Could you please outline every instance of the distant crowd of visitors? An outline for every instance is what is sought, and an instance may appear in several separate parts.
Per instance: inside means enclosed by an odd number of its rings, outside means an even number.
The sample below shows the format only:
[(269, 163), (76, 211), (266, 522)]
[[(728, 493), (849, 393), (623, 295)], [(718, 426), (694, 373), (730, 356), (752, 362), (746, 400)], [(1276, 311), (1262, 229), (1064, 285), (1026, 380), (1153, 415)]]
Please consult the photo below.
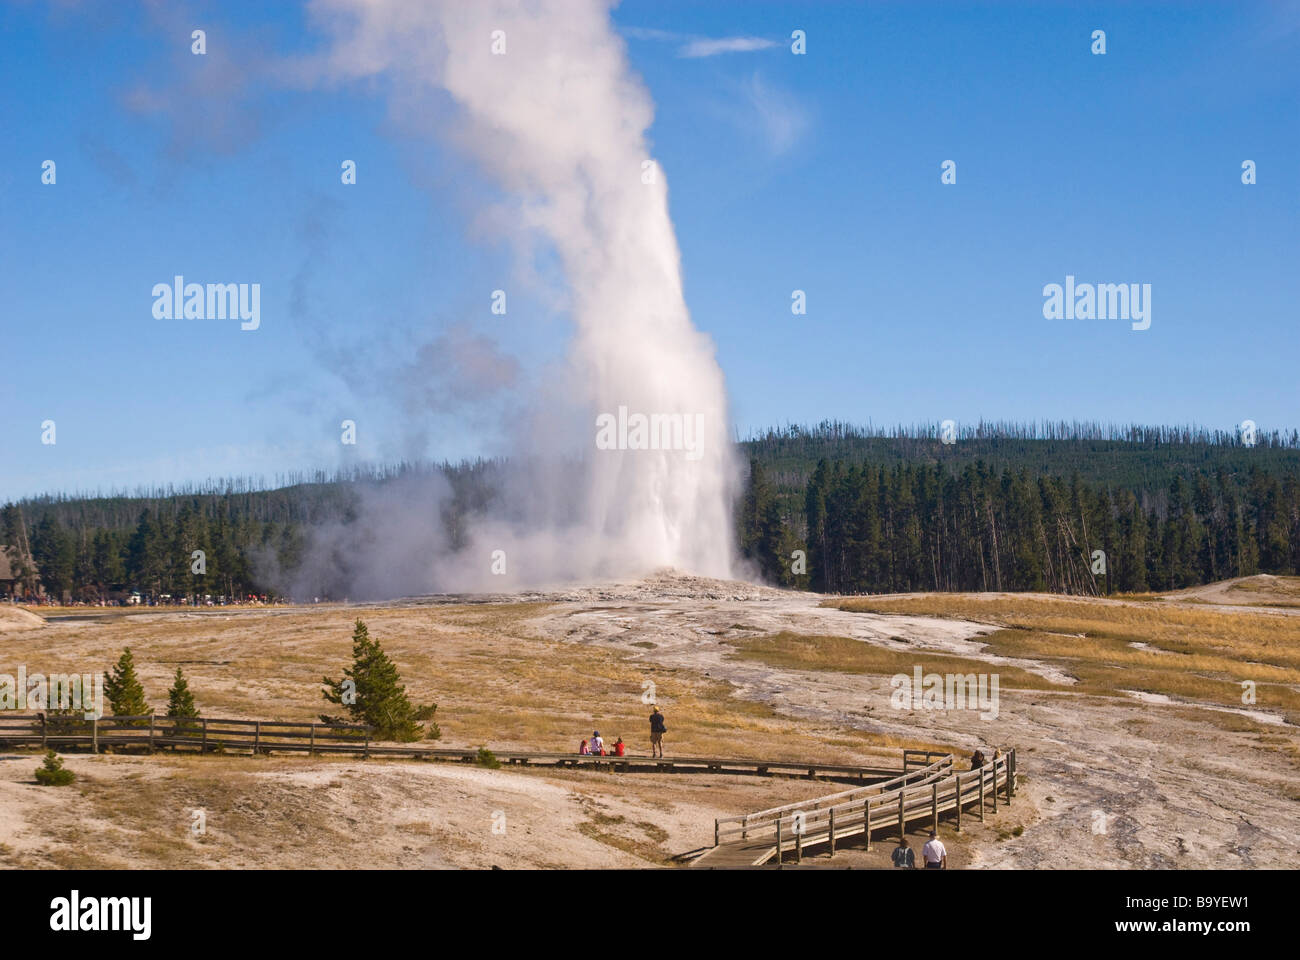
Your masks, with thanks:
[(221, 606), (269, 605), (284, 602), (268, 595), (223, 596), (173, 595), (152, 596), (137, 594), (114, 599), (102, 598), (82, 598), (63, 600), (50, 594), (0, 597), (0, 601), (23, 606), (113, 607), (124, 606), (204, 606), (208, 607)]

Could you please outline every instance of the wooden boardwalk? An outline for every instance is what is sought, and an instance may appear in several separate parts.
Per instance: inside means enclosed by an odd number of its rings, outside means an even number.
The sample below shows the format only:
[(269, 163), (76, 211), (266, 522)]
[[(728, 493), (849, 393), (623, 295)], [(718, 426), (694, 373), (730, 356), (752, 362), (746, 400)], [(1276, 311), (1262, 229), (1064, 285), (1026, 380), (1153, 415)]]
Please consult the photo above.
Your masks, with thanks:
[[(90, 721), (78, 715), (0, 713), (0, 746), (99, 750), (107, 748), (235, 753), (305, 753), (313, 755), (355, 755), (472, 763), (478, 760), (478, 747), (439, 747), (434, 740), (411, 744), (377, 743), (371, 739), (371, 731), (366, 726), (324, 723), (200, 718), (185, 720), (154, 715), (134, 717), (104, 717)], [(621, 773), (690, 773), (793, 777), (861, 784), (876, 783), (896, 773), (894, 769), (818, 762), (712, 757), (585, 756), (569, 753), (506, 750), (493, 753), (502, 765), (583, 769)]]
[[(715, 821), (714, 846), (682, 856), (694, 866), (713, 868), (779, 867), (788, 862), (801, 863), (805, 850), (822, 847), (833, 858), (837, 842), (865, 835), (866, 849), (882, 833), (896, 834), (927, 819), (935, 830), (942, 815), (952, 815), (959, 831), (964, 811), (983, 821), (986, 811), (1010, 802), (1015, 792), (1015, 749), (975, 771), (956, 772), (952, 755), (916, 750), (903, 750), (903, 769), (798, 761), (708, 757), (587, 756), (543, 751), (500, 751), (493, 754), (502, 765), (631, 773), (689, 773), (795, 777), (857, 784), (849, 789), (805, 801)], [(437, 747), (430, 741), (414, 744), (375, 743), (366, 726), (307, 722), (216, 719), (182, 719), (157, 716), (85, 718), (80, 715), (0, 713), (0, 746), (51, 749), (85, 748), (96, 752), (109, 748), (258, 754), (295, 753), (389, 757), (467, 763), (479, 761), (478, 747)]]
[(692, 866), (712, 868), (741, 868), (802, 862), (804, 851), (819, 847), (834, 858), (837, 844), (846, 839), (865, 836), (866, 849), (879, 834), (901, 836), (908, 826), (927, 823), (937, 831), (941, 816), (950, 815), (960, 831), (963, 812), (982, 821), (989, 810), (996, 814), (1000, 798), (1008, 805), (1015, 792), (1015, 753), (1014, 749), (976, 770), (955, 772), (951, 755), (924, 755), (925, 764), (909, 770), (915, 751), (905, 751), (904, 773), (893, 780), (785, 806), (715, 821), (715, 844), (693, 859)]

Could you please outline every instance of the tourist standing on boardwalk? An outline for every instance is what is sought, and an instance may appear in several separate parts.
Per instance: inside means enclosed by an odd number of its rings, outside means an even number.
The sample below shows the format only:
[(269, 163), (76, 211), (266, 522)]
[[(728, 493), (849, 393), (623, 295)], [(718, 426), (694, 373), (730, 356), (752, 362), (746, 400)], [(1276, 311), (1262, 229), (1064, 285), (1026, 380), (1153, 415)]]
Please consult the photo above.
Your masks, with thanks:
[(946, 848), (938, 838), (937, 832), (931, 830), (929, 842), (925, 844), (922, 851), (926, 869), (946, 869), (947, 853)]
[(905, 837), (901, 837), (897, 846), (892, 854), (892, 860), (894, 868), (916, 869), (914, 853), (910, 847)]
[(662, 737), (666, 730), (664, 716), (655, 705), (650, 716), (650, 737), (653, 756), (663, 757)]

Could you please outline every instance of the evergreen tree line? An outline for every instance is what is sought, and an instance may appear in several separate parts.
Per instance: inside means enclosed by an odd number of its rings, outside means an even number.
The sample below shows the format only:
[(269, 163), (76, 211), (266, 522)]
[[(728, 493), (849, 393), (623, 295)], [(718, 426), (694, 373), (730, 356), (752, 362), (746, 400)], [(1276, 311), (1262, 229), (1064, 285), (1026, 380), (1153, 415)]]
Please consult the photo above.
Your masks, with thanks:
[[(789, 426), (753, 437), (739, 445), (751, 462), (748, 485), (737, 507), (737, 548), (772, 582), (827, 591), (1035, 589), (1085, 593), (1166, 589), (1256, 572), (1285, 573), (1300, 569), (1295, 480), (1300, 476), (1300, 434), (1259, 431), (1250, 446), (1238, 434), (1185, 427), (1112, 426), (1088, 423), (958, 425), (955, 443), (944, 443), (936, 425), (879, 429), (827, 421), (814, 427)], [(300, 568), (315, 527), (359, 522), (360, 489), (437, 473), (448, 482), (440, 516), (453, 549), (464, 543), (469, 525), (497, 499), (505, 461), (354, 467), (339, 473), (294, 475), (290, 486), (259, 490), (254, 480), (227, 479), (191, 486), (92, 497), (60, 495), (27, 499), (0, 509), (0, 538), (21, 581), (39, 576), (49, 594), (93, 601), (128, 588), (154, 595), (244, 597), (278, 592), (258, 571), (274, 570), (289, 578)], [(1093, 573), (1095, 550), (1105, 552), (1106, 573)], [(195, 573), (195, 550), (204, 551), (203, 573)]]
[[(170, 495), (158, 490), (138, 499), (119, 495), (108, 498), (41, 497), (0, 508), (0, 543), (8, 547), (8, 559), (29, 588), (20, 592), (33, 594), (37, 575), (49, 596), (95, 601), (125, 589), (139, 589), (147, 595), (244, 597), (277, 593), (277, 584), (265, 581), (258, 571), (276, 570), (292, 574), (302, 562), (311, 528), (329, 522), (355, 521), (359, 484), (382, 484), (416, 473), (442, 473), (452, 490), (441, 517), (453, 544), (464, 541), (465, 514), (482, 510), (491, 496), (494, 461), (481, 461), (456, 465), (414, 465), (353, 471), (288, 488), (257, 491), (233, 481), (222, 481), (225, 491)], [(201, 572), (196, 572), (195, 551), (203, 551)]]
[(821, 459), (796, 495), (781, 490), (760, 458), (753, 457), (736, 521), (740, 551), (772, 582), (824, 592), (849, 593), (917, 591), (1046, 591), (1083, 594), (1169, 590), (1254, 573), (1293, 574), (1300, 570), (1300, 470), (1279, 475), (1254, 465), (1242, 474), (1223, 470), (1173, 475), (1166, 489), (1120, 489), (1069, 477), (1006, 468), (996, 471), (980, 460), (955, 471), (939, 464), (898, 463), (891, 466)]
[[(1233, 432), (1196, 425), (1155, 425), (1103, 423), (1095, 421), (981, 421), (968, 424), (954, 424), (954, 441), (1060, 441), (1119, 442), (1133, 446), (1182, 445), (1300, 449), (1300, 429), (1266, 431), (1257, 429), (1248, 444), (1239, 425)], [(888, 427), (870, 425), (864, 426), (837, 420), (824, 420), (815, 426), (793, 425), (769, 429), (749, 438), (748, 444), (783, 442), (839, 442), (880, 439), (899, 440), (941, 440), (943, 433), (943, 424), (926, 423)]]
[[(0, 514), (0, 539), (12, 548), (9, 556), (21, 575), (38, 575), (47, 593), (55, 598), (70, 594), (74, 599), (94, 600), (128, 587), (153, 595), (212, 595), (238, 597), (267, 592), (253, 574), (254, 558), (259, 551), (273, 552), (285, 564), (296, 563), (295, 551), (301, 551), (300, 527), (290, 523), (261, 522), (235, 512), (230, 502), (218, 497), (204, 502), (199, 498), (187, 498), (177, 503), (144, 507), (133, 527), (95, 527), (83, 521), (67, 526), (54, 511), (46, 511), (31, 527), (17, 505), (7, 505)], [(203, 551), (201, 573), (196, 573), (194, 551)]]
[(1300, 432), (1257, 431), (1251, 446), (1238, 434), (1195, 427), (1121, 426), (1090, 423), (1035, 424), (979, 423), (969, 426), (957, 425), (952, 443), (945, 443), (937, 425), (884, 429), (827, 421), (813, 427), (793, 426), (766, 431), (741, 443), (743, 457), (758, 457), (781, 492), (799, 496), (820, 459), (891, 466), (902, 463), (942, 464), (956, 472), (979, 461), (1000, 472), (1005, 468), (1070, 477), (1077, 471), (1085, 482), (1163, 493), (1176, 474), (1188, 479), (1195, 473), (1223, 470), (1243, 473), (1256, 466), (1279, 474), (1300, 471)]

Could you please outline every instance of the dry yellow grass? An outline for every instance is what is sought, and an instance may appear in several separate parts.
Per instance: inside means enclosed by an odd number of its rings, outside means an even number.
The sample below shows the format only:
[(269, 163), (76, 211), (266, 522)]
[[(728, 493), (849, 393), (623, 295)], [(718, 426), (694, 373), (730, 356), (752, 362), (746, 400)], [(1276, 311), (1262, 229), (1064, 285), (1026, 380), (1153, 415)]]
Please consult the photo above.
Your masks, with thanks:
[[(914, 667), (920, 664), (928, 671), (953, 674), (982, 673), (989, 669), (986, 661), (924, 651), (888, 649), (851, 638), (835, 636), (812, 636), (784, 632), (763, 637), (729, 639), (724, 641), (737, 649), (737, 656), (762, 662), (775, 667), (811, 670), (830, 670), (891, 676), (897, 674), (911, 675)], [(1062, 689), (1046, 679), (1016, 667), (999, 667), (999, 685), (1009, 689)]]
[(1080, 693), (1116, 694), (1127, 689), (1242, 707), (1243, 680), (1255, 683), (1257, 705), (1285, 712), (1293, 722), (1300, 712), (1300, 619), (1282, 615), (1125, 602), (1023, 595), (940, 594), (921, 596), (848, 599), (826, 602), (843, 610), (961, 618), (1005, 627), (984, 639), (994, 654), (1048, 661), (1081, 680)]
[(107, 670), (125, 646), (131, 646), (149, 702), (162, 711), (176, 666), (183, 667), (201, 711), (209, 717), (310, 720), (331, 707), (321, 698), (322, 676), (337, 677), (350, 660), (352, 624), (360, 616), (399, 667), (413, 703), (438, 703), (437, 721), (448, 745), (577, 752), (579, 741), (597, 728), (610, 743), (621, 735), (633, 753), (648, 754), (648, 704), (641, 702), (647, 680), (654, 683), (660, 705), (670, 717), (667, 748), (671, 753), (898, 763), (897, 748), (921, 745), (844, 728), (818, 730), (853, 745), (806, 758), (810, 740), (792, 734), (800, 725), (776, 716), (770, 706), (734, 696), (733, 687), (697, 673), (637, 660), (625, 649), (547, 640), (533, 635), (524, 622), (549, 608), (541, 602), (358, 608), (326, 607), (151, 610), (152, 617), (75, 607), (80, 615), (108, 614), (101, 620), (62, 622), (6, 635), (6, 673), (25, 663), (29, 671), (80, 673)]

